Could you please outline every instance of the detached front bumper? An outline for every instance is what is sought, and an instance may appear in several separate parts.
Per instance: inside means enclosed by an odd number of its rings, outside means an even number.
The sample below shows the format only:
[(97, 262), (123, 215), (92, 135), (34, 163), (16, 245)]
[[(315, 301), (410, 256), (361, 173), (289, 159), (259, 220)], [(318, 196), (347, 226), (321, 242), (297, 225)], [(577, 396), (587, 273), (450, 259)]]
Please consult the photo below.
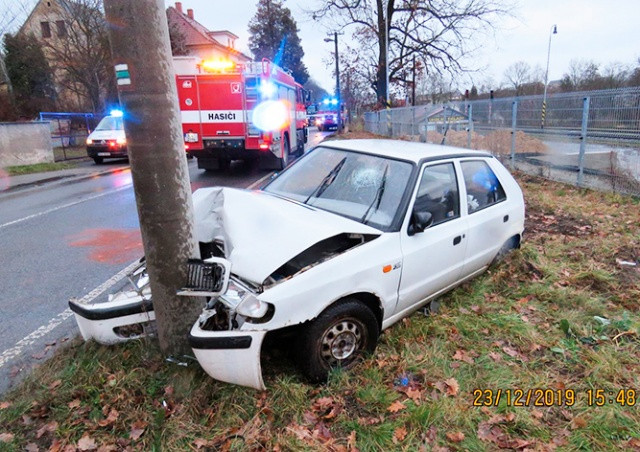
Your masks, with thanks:
[(82, 304), (72, 300), (69, 301), (69, 307), (74, 313), (78, 327), (85, 341), (94, 340), (102, 344), (113, 344), (146, 336), (153, 327), (151, 326), (155, 320), (155, 314), (152, 302), (141, 297), (134, 293), (130, 292), (120, 294), (111, 301), (97, 304)]
[(224, 331), (207, 331), (202, 329), (197, 321), (189, 334), (189, 342), (198, 361), (202, 368), (214, 379), (229, 383), (236, 384), (262, 390), (266, 390), (262, 376), (260, 354), (266, 331), (244, 331), (240, 330)]

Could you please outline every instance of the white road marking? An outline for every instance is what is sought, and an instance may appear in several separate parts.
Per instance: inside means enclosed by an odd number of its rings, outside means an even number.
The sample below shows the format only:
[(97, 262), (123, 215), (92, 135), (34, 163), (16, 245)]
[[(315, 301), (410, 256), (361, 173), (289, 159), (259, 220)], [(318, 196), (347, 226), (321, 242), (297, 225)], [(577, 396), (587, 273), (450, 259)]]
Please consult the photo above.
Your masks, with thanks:
[[(48, 324), (42, 326), (21, 340), (17, 342), (15, 346), (4, 351), (0, 356), (0, 369), (9, 361), (23, 353), (24, 349), (49, 333), (73, 315), (73, 312), (67, 308), (48, 322)], [(99, 295), (122, 279), (138, 265), (138, 259), (131, 264), (85, 295), (77, 302), (87, 304), (91, 302)], [(0, 225), (0, 228), (36, 217), (92, 199), (129, 188), (129, 185), (114, 190), (51, 209), (8, 223)], [(270, 173), (246, 187), (251, 190), (273, 174), (274, 173)]]
[[(73, 315), (73, 312), (67, 308), (48, 322), (48, 324), (42, 326), (21, 340), (17, 342), (15, 346), (4, 351), (0, 356), (0, 368), (2, 368), (7, 362), (23, 353), (24, 349), (49, 333)], [(137, 260), (91, 291), (77, 301), (80, 303), (89, 303), (102, 293), (114, 285), (123, 278), (139, 264)]]
[(129, 189), (132, 184), (128, 184), (121, 187), (108, 191), (87, 197), (79, 200), (42, 211), (38, 213), (2, 224), (0, 224), (0, 229), (35, 218), (66, 208), (107, 195), (113, 194), (120, 191)]

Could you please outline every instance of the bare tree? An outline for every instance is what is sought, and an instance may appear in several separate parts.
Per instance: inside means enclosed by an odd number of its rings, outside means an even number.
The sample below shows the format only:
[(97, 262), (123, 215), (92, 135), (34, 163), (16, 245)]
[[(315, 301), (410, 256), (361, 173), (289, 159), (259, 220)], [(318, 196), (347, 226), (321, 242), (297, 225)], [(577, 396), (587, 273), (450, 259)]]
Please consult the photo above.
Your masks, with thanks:
[(601, 77), (602, 81), (602, 89), (612, 89), (624, 87), (631, 74), (630, 67), (619, 62), (613, 62), (608, 64), (603, 68)]
[(576, 59), (572, 59), (569, 64), (569, 68), (568, 72), (564, 74), (561, 83), (561, 89), (564, 91), (572, 91), (597, 89), (598, 84), (600, 77), (598, 64), (592, 61)]
[(515, 95), (519, 96), (523, 94), (523, 87), (532, 81), (532, 70), (530, 65), (523, 61), (518, 61), (508, 66), (504, 73), (504, 76), (507, 84), (515, 90)]
[(103, 13), (102, 0), (76, 0), (61, 2), (61, 12), (64, 23), (58, 30), (58, 39), (47, 41), (46, 46), (49, 57), (56, 75), (56, 83), (84, 101), (84, 107), (96, 111), (102, 111), (107, 103), (117, 100), (114, 71), (111, 65), (111, 52), (108, 39), (107, 26)]
[(636, 67), (630, 73), (627, 81), (627, 85), (630, 86), (640, 86), (640, 59), (639, 57), (636, 63)]
[[(360, 34), (353, 35), (364, 46), (374, 45), (375, 64), (370, 68), (375, 75), (372, 81), (378, 99), (385, 99), (389, 89), (386, 80), (387, 65), (390, 83), (409, 84), (413, 74), (412, 62), (414, 58), (430, 73), (447, 73), (454, 74), (468, 69), (462, 62), (464, 57), (478, 48), (478, 33), (489, 29), (495, 17), (506, 12), (500, 0), (434, 0), (427, 2), (416, 0), (373, 0), (373, 4), (363, 0), (330, 0), (318, 4), (318, 8), (309, 12), (315, 20), (321, 19), (332, 29), (340, 29), (354, 25)], [(365, 42), (363, 37), (371, 37), (373, 41)], [(387, 61), (387, 39), (389, 50), (389, 56)]]

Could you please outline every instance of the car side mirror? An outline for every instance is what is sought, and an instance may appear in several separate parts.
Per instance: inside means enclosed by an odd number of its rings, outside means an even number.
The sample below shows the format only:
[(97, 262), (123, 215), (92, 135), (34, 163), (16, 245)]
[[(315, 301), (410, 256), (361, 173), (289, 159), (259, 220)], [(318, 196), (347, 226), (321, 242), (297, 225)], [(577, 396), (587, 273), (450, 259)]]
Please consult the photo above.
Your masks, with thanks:
[(412, 214), (412, 220), (409, 229), (409, 235), (413, 235), (422, 232), (429, 227), (430, 227), (433, 222), (433, 217), (430, 212), (422, 211), (416, 211), (414, 210)]

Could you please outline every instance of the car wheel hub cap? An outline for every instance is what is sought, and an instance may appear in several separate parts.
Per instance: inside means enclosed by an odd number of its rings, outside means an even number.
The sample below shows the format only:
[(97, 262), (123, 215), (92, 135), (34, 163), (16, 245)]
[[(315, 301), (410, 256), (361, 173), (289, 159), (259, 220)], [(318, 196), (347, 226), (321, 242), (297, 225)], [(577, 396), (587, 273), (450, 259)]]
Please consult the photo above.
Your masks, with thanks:
[(346, 320), (336, 324), (326, 331), (322, 340), (322, 356), (328, 363), (333, 365), (341, 361), (353, 357), (361, 344), (362, 335), (361, 330), (356, 323)]

